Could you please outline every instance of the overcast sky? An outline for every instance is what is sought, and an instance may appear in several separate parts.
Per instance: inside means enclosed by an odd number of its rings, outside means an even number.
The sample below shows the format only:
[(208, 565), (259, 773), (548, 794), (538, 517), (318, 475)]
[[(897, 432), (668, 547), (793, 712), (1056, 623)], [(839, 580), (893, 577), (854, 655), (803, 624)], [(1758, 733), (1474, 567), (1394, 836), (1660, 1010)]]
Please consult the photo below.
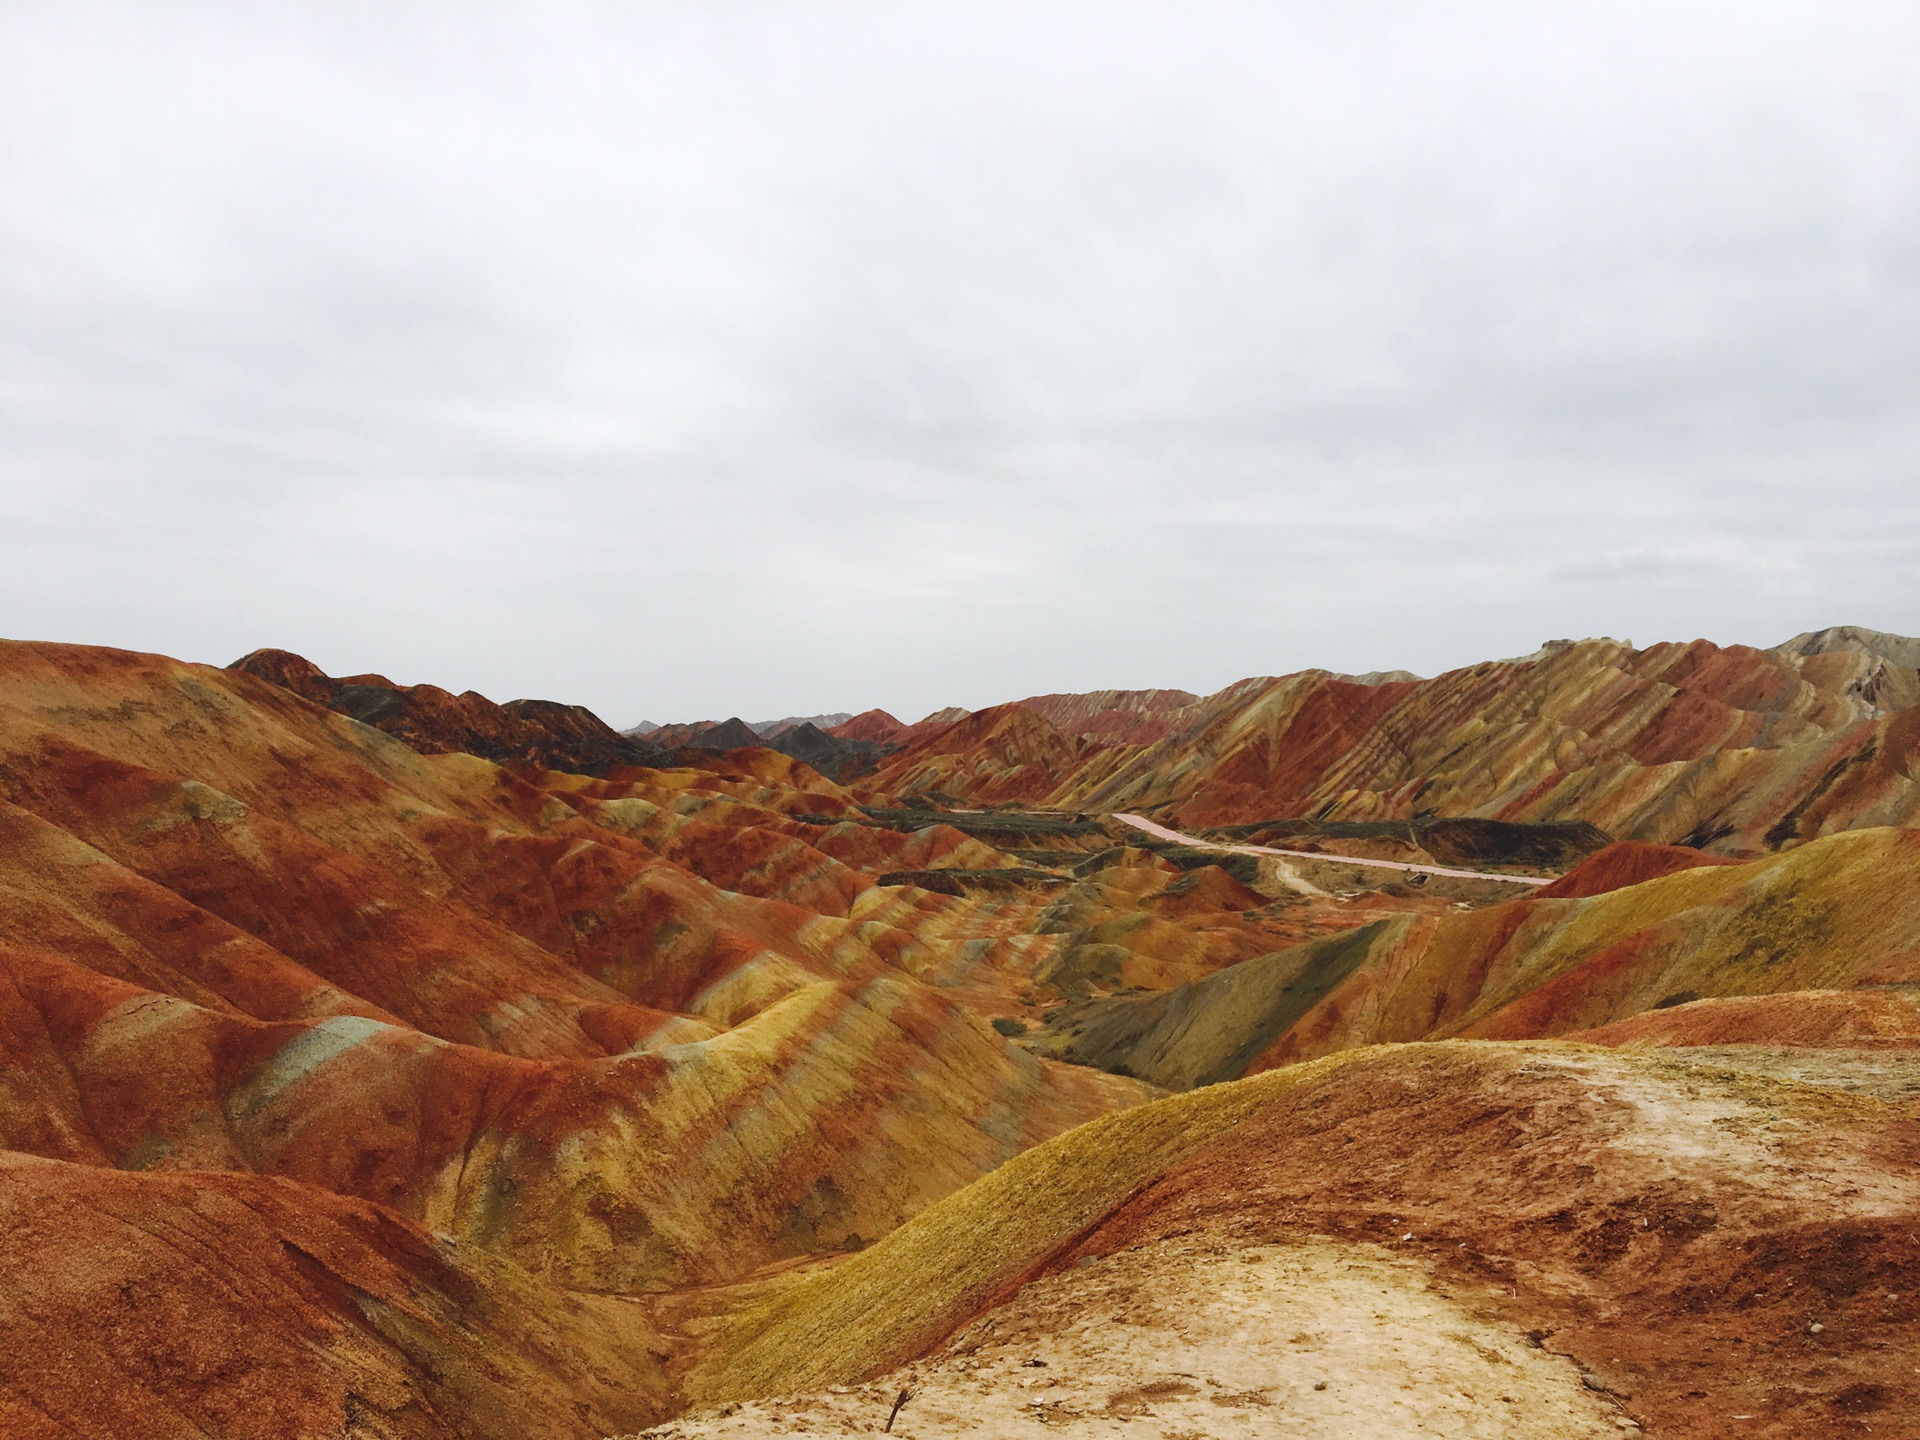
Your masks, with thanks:
[(300, 650), (328, 670), (586, 702), (615, 723), (886, 707), (905, 717), (1051, 690), (1220, 684), (1300, 668), (1438, 670), (1583, 634), (1761, 643), (1837, 622), (1920, 634), (1920, 6), (1898, 3), (1005, 4), (90, 5), (14, 0), (0, 9), (0, 634), (144, 648), (220, 664), (262, 644)]

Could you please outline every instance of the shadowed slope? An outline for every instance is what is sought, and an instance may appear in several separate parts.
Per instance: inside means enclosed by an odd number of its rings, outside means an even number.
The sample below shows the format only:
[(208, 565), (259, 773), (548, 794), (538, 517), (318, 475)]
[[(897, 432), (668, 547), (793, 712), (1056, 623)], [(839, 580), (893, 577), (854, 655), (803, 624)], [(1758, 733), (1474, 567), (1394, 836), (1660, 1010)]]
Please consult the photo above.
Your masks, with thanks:
[(584, 707), (539, 700), (513, 700), (501, 706), (470, 690), (457, 696), (434, 685), (400, 686), (380, 675), (330, 678), (304, 658), (280, 649), (255, 650), (227, 667), (261, 678), (396, 737), (422, 753), (464, 752), (503, 762), (512, 761), (597, 774), (615, 766), (651, 764), (660, 751), (650, 740), (617, 732)]
[(658, 748), (658, 763), (679, 764), (694, 759), (719, 756), (738, 750), (769, 749), (806, 763), (824, 775), (842, 781), (869, 770), (888, 747), (866, 738), (843, 737), (837, 730), (821, 729), (809, 719), (771, 727), (750, 725), (735, 716), (723, 722), (698, 722), (657, 727), (646, 736), (647, 743)]

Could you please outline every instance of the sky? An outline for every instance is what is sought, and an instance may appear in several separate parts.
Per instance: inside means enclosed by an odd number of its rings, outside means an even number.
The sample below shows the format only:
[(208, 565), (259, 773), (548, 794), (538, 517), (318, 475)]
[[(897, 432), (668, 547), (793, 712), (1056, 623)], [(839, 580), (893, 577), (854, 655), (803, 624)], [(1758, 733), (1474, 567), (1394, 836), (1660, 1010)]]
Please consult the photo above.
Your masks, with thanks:
[(1770, 644), (1833, 623), (1920, 634), (1920, 7), (1902, 3), (1206, 3), (804, 3), (97, 5), (16, 0), (0, 9), (0, 635), (145, 649), (216, 664), (271, 644), (329, 670), (588, 704), (614, 724), (886, 708), (905, 718), (1057, 690), (1222, 684), (1304, 668), (1436, 671), (1584, 635)]

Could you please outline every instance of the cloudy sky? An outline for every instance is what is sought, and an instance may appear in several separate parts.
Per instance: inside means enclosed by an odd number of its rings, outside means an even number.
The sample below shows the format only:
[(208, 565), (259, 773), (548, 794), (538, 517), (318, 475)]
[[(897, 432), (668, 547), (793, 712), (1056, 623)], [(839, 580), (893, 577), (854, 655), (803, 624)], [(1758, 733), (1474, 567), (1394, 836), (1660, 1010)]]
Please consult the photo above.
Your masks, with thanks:
[(1100, 3), (111, 6), (15, 0), (0, 10), (0, 634), (145, 648), (219, 664), (261, 644), (297, 649), (329, 670), (587, 702), (616, 723), (886, 706), (904, 716), (1058, 689), (1222, 683), (1304, 667), (1441, 669), (1584, 634), (1769, 643), (1834, 622), (1920, 633), (1920, 6), (1897, 3)]

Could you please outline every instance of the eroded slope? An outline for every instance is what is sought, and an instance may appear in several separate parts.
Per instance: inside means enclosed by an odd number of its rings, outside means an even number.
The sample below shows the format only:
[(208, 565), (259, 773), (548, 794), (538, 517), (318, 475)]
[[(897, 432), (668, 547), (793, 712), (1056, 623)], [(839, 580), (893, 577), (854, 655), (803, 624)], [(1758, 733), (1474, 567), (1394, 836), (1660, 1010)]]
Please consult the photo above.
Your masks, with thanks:
[[(1179, 1087), (1207, 1083), (1375, 1042), (1464, 1037), (1531, 1039), (1614, 1025), (1645, 1013), (1700, 1000), (1920, 982), (1920, 831), (1878, 829), (1843, 833), (1746, 865), (1698, 865), (1590, 895), (1613, 872), (1676, 863), (1674, 856), (1601, 853), (1554, 888), (1475, 912), (1400, 916), (1251, 960), (1165, 992), (1094, 999), (1055, 1010), (1033, 1043), (1046, 1053)], [(1771, 1012), (1785, 1031), (1788, 1003)]]
[(1157, 704), (1145, 693), (1047, 697), (983, 711), (913, 738), (869, 779), (878, 791), (948, 794), (969, 805), (1015, 800), (1068, 810), (1138, 810), (1186, 828), (1304, 816), (1347, 820), (1410, 819), (1419, 814), (1591, 822), (1616, 837), (1754, 853), (1846, 828), (1909, 823), (1920, 806), (1912, 776), (1920, 731), (1920, 678), (1902, 645), (1802, 637), (1777, 651), (1695, 642), (1635, 648), (1611, 640), (1557, 642), (1522, 660), (1483, 663), (1428, 679), (1353, 679), (1318, 671), (1244, 681), (1193, 703)]
[[(1068, 1432), (1102, 1433), (1134, 1412), (1202, 1436), (1245, 1433), (1225, 1380), (1233, 1350), (1274, 1354), (1263, 1433), (1338, 1434), (1342, 1402), (1365, 1393), (1369, 1434), (1570, 1434), (1607, 1417), (1663, 1435), (1695, 1436), (1831, 1434), (1858, 1421), (1895, 1435), (1920, 1423), (1920, 1385), (1903, 1359), (1920, 1339), (1920, 1106), (1885, 1070), (1832, 1051), (1816, 1066), (1763, 1050), (1692, 1057), (1565, 1045), (1446, 1043), (1368, 1049), (1188, 1094), (1096, 1123), (1040, 1148), (931, 1209), (861, 1256), (775, 1293), (722, 1334), (688, 1388), (711, 1403), (811, 1392), (751, 1411), (766, 1434), (795, 1433), (809, 1408), (852, 1422), (915, 1381), (949, 1410), (963, 1402), (1013, 1434), (1051, 1402)], [(1245, 1284), (1190, 1284), (1217, 1263), (1275, 1268), (1250, 1311)], [(916, 1426), (909, 1401), (896, 1434), (963, 1433), (930, 1413)], [(1048, 1365), (1026, 1378), (997, 1346), (1003, 1337)], [(726, 1433), (733, 1418), (716, 1412), (672, 1433)], [(1434, 1377), (1465, 1348), (1477, 1353), (1442, 1390)], [(1370, 1323), (1351, 1324), (1357, 1294), (1407, 1295), (1364, 1304)], [(1050, 1357), (1070, 1357), (1076, 1371), (1055, 1375)]]
[[(738, 1278), (765, 1264), (865, 1246), (910, 1214), (1049, 1136), (1153, 1093), (1139, 1083), (1060, 1067), (1011, 1044), (986, 1021), (1008, 1011), (1061, 939), (1036, 932), (1042, 897), (947, 895), (878, 881), (884, 871), (955, 864), (991, 872), (1020, 862), (937, 822), (904, 831), (869, 822), (843, 789), (787, 756), (756, 748), (669, 768), (612, 765), (599, 777), (547, 769), (525, 752), (506, 765), (422, 739), (431, 754), (254, 674), (82, 647), (4, 644), (0, 665), (0, 1150), (49, 1162), (30, 1175), (82, 1245), (97, 1193), (137, 1211), (260, 1184), (280, 1208), (235, 1249), (270, 1254), (347, 1205), (485, 1258), (425, 1312), (471, 1322), (474, 1350), (544, 1374), (519, 1410), (463, 1395), (393, 1422), (392, 1434), (595, 1434), (643, 1419), (660, 1394), (649, 1379), (631, 1405), (600, 1409), (591, 1385), (526, 1340), (586, 1292), (625, 1294)], [(152, 1270), (155, 1313), (194, 1313), (198, 1348), (245, 1353), (217, 1266)], [(41, 1343), (27, 1409), (111, 1427), (88, 1367)], [(146, 1397), (125, 1412), (160, 1414), (175, 1402), (139, 1358), (151, 1340), (138, 1326), (101, 1327), (86, 1342)], [(282, 1359), (372, 1301), (338, 1296), (320, 1309), (289, 1293)], [(55, 1249), (46, 1315), (101, 1305), (78, 1250)], [(233, 1434), (286, 1434), (281, 1412), (238, 1406), (221, 1422)], [(369, 1370), (392, 1377), (444, 1360), (396, 1357), (388, 1334)], [(366, 1389), (351, 1377), (321, 1384), (308, 1419)], [(241, 1369), (201, 1366), (178, 1383), (237, 1387)], [(494, 1324), (483, 1291), (515, 1286), (517, 1314)], [(567, 1419), (531, 1419), (544, 1399), (579, 1389)], [(632, 1375), (651, 1374), (648, 1331), (637, 1327)], [(258, 1282), (272, 1292), (296, 1273), (272, 1265)], [(477, 699), (438, 719), (476, 725)]]

